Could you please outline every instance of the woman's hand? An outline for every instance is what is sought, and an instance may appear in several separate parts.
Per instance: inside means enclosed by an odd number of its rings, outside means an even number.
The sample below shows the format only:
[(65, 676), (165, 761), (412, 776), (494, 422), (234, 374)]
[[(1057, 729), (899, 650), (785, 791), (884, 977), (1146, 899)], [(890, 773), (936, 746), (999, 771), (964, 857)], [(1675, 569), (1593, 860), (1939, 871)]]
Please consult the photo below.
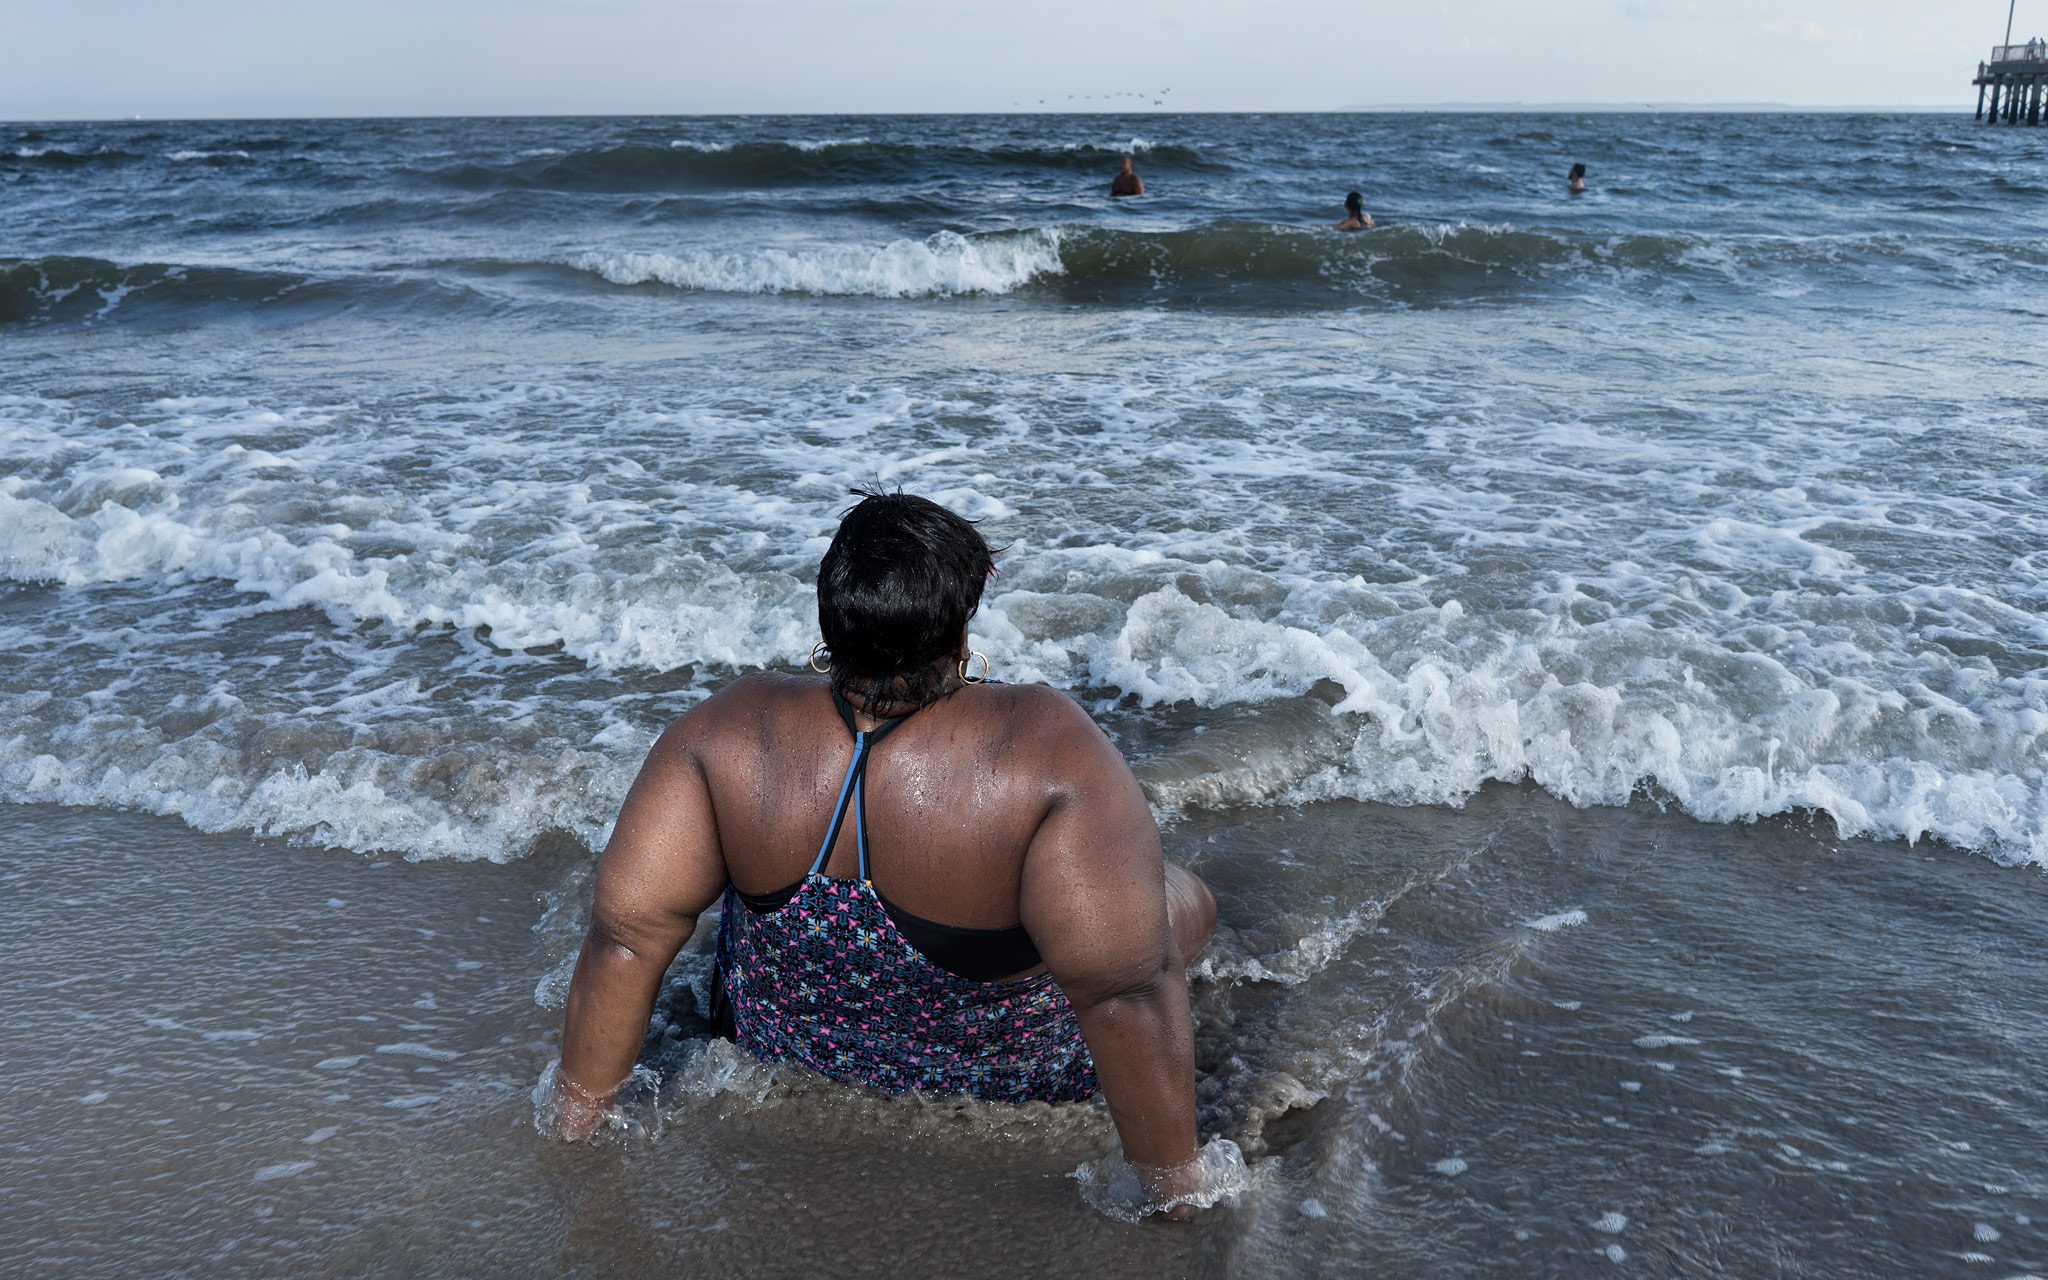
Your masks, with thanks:
[(1158, 1215), (1177, 1222), (1192, 1219), (1199, 1207), (1188, 1200), (1205, 1189), (1205, 1176), (1202, 1158), (1198, 1155), (1193, 1159), (1174, 1166), (1153, 1166), (1133, 1163), (1132, 1167), (1150, 1205), (1162, 1207)]
[(558, 1064), (553, 1073), (553, 1088), (546, 1116), (546, 1127), (553, 1136), (568, 1142), (582, 1141), (604, 1126), (607, 1114), (623, 1083), (601, 1092), (587, 1090), (562, 1071)]

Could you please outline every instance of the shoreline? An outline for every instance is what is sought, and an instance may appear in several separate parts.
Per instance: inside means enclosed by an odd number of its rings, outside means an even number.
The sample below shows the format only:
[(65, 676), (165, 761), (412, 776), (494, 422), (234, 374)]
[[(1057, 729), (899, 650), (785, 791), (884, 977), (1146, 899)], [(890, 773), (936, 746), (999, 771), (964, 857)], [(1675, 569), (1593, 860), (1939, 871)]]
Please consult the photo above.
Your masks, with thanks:
[[(585, 1149), (535, 1137), (528, 1094), (559, 1032), (533, 988), (579, 925), (582, 855), (566, 852), (504, 864), (398, 861), (190, 831), (174, 820), (36, 805), (2, 808), (10, 934), (37, 940), (0, 984), (16, 1017), (0, 1045), (24, 1101), (0, 1125), (0, 1166), (25, 1193), (0, 1238), (14, 1256), (69, 1273), (349, 1274), (403, 1260), (418, 1275), (535, 1267), (648, 1276), (714, 1265), (747, 1274), (950, 1275), (968, 1250), (994, 1275), (1091, 1266), (1108, 1275), (1308, 1275), (1339, 1258), (1465, 1274), (1508, 1251), (1538, 1273), (1590, 1264), (1605, 1250), (1744, 1268), (1788, 1247), (1768, 1224), (1854, 1256), (1955, 1260), (1886, 1168), (1967, 1200), (2019, 1250), (2037, 1238), (2009, 1220), (2047, 1212), (2048, 1190), (2027, 1180), (2027, 1139), (1965, 1103), (1988, 1087), (2042, 1101), (2043, 1087), (1965, 1049), (2011, 1036), (2048, 947), (2048, 884), (1975, 855), (1825, 838), (1799, 822), (1716, 828), (1648, 806), (1579, 810), (1533, 789), (1494, 785), (1461, 810), (1335, 802), (1293, 810), (1198, 813), (1167, 831), (1168, 852), (1215, 883), (1226, 927), (1195, 969), (1204, 1133), (1233, 1137), (1253, 1159), (1253, 1189), (1191, 1227), (1124, 1226), (1088, 1209), (1071, 1174), (1105, 1150), (1106, 1121), (1090, 1107), (1006, 1109), (869, 1095), (756, 1066), (675, 1036), (659, 1137)], [(1990, 998), (2004, 1012), (1918, 1041), (1900, 1030), (1952, 1018), (1908, 999), (2001, 956), (2017, 962)], [(1879, 1022), (1797, 993), (1807, 981), (1838, 989), (1882, 955), (1893, 1009)], [(1852, 1045), (1881, 1030), (1898, 1069), (1864, 1062)], [(1917, 1151), (1913, 1133), (1933, 1124), (1948, 1155)], [(1909, 940), (1929, 927), (1946, 940), (1916, 960)], [(1870, 1211), (1887, 1218), (1893, 1239), (1867, 1238)], [(1584, 1225), (1611, 1211), (1630, 1224), (1614, 1233)]]

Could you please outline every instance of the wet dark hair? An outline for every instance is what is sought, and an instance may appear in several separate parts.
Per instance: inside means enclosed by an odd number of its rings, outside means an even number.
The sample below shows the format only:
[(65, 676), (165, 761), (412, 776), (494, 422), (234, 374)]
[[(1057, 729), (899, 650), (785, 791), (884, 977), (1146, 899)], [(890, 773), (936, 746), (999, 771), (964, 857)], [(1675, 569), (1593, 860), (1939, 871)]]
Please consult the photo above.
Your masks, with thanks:
[(864, 707), (930, 703), (945, 694), (951, 659), (993, 569), (992, 552), (972, 522), (922, 497), (856, 488), (860, 502), (848, 510), (820, 564), (817, 585), (819, 625), (830, 656), (833, 689)]
[(1587, 170), (1584, 163), (1574, 163), (1571, 168), (1568, 177), (1574, 179), (1582, 179), (1586, 174)]
[(1345, 198), (1345, 208), (1350, 212), (1356, 213), (1361, 211), (1364, 203), (1362, 193), (1352, 190)]

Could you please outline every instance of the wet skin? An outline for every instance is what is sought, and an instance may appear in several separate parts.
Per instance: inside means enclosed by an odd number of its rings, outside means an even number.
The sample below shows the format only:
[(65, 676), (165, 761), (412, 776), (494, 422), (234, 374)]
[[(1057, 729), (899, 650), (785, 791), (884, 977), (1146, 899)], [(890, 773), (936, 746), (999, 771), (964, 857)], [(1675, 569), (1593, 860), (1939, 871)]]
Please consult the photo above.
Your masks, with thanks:
[[(1190, 1189), (1174, 1171), (1196, 1153), (1192, 1028), (1183, 963), (1206, 943), (1215, 922), (1215, 901), (1198, 877), (1164, 862), (1157, 828), (1138, 784), (1114, 746), (1073, 700), (1043, 685), (960, 684), (911, 716), (875, 749), (866, 773), (871, 875), (879, 892), (907, 912), (962, 928), (1024, 926), (1037, 948), (1046, 969), (1072, 1002), (1126, 1154), (1159, 1199)], [(802, 878), (832, 811), (853, 747), (824, 679), (762, 672), (736, 681), (677, 721), (654, 746), (624, 804), (599, 869), (591, 926), (580, 953), (567, 1007), (561, 1073), (561, 1136), (585, 1137), (631, 1070), (664, 972), (729, 882), (744, 892), (769, 893)], [(825, 874), (855, 875), (858, 849), (849, 823), (835, 843)], [(857, 713), (864, 732), (887, 717)]]

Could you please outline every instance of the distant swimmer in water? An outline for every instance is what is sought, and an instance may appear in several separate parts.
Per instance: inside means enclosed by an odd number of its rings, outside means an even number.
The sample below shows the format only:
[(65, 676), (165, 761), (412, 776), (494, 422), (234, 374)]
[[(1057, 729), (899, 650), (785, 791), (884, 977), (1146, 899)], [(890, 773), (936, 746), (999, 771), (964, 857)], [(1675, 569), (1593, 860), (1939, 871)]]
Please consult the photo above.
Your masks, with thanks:
[(707, 910), (720, 911), (709, 1019), (744, 1052), (874, 1089), (1010, 1103), (1082, 1101), (1099, 1092), (1151, 1203), (1181, 1216), (1208, 1176), (1197, 1154), (1195, 1066), (1186, 965), (1215, 928), (1216, 902), (1198, 877), (1163, 860), (1160, 835), (1144, 792), (1118, 750), (1077, 701), (1051, 686), (989, 681), (985, 656), (968, 650), (968, 626), (994, 568), (991, 550), (971, 522), (921, 497), (863, 491), (840, 525), (816, 573), (820, 642), (811, 652), (816, 675), (764, 671), (741, 676), (679, 718), (651, 748), (597, 868), (591, 918), (568, 994), (561, 1056), (536, 1119), (547, 1132), (575, 1141), (607, 1126), (612, 1102), (631, 1078), (666, 971)]
[(1120, 158), (1119, 171), (1112, 181), (1110, 195), (1116, 197), (1143, 195), (1146, 191), (1143, 182), (1134, 172), (1132, 157), (1127, 155)]
[(1353, 231), (1372, 229), (1375, 225), (1371, 217), (1365, 212), (1362, 193), (1353, 190), (1345, 198), (1346, 219), (1332, 225), (1334, 230)]
[(1586, 191), (1585, 175), (1587, 171), (1585, 163), (1574, 163), (1569, 170), (1568, 181), (1569, 191), (1574, 194), (1580, 194)]

